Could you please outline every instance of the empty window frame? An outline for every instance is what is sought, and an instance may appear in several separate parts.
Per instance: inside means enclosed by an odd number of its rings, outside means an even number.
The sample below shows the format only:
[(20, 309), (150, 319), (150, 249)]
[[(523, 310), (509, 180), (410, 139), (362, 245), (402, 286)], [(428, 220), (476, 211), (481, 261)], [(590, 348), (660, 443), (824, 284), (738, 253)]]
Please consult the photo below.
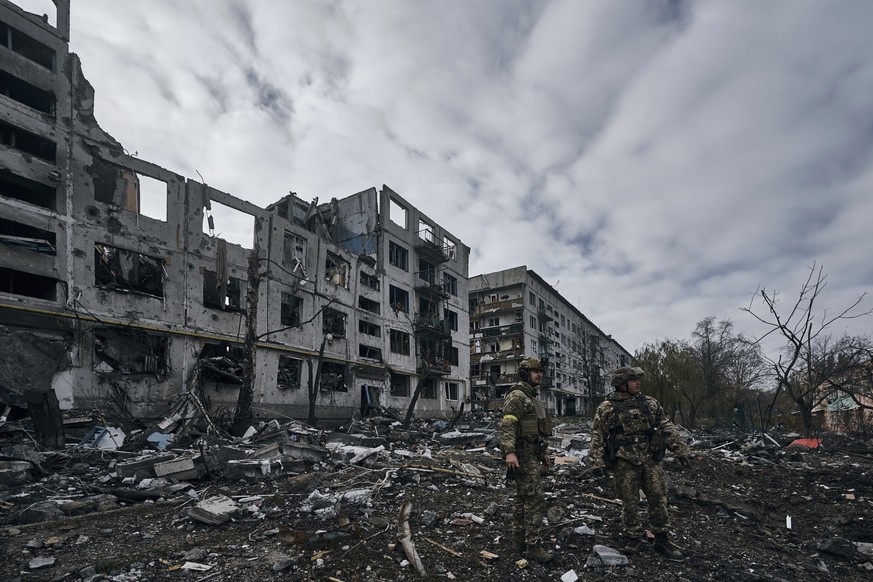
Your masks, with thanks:
[(168, 337), (159, 335), (136, 331), (106, 329), (94, 331), (94, 370), (100, 373), (114, 373), (128, 375), (145, 374), (163, 376), (167, 371)]
[(57, 286), (58, 280), (43, 276), (6, 268), (0, 267), (0, 293), (5, 293), (53, 301), (57, 300)]
[(447, 355), (449, 364), (453, 366), (459, 366), (459, 349), (456, 347), (449, 347)]
[(0, 121), (0, 143), (54, 164), (56, 163), (56, 152), (57, 148), (55, 142), (7, 123)]
[(436, 236), (434, 227), (429, 223), (419, 218), (417, 233), (419, 238), (424, 241), (441, 246), (438, 237)]
[(405, 355), (410, 355), (410, 335), (407, 333), (399, 330), (391, 329), (389, 335), (390, 352)]
[(480, 329), (480, 322), (477, 318), (477, 320), (470, 320), (469, 324), (470, 330), (471, 331), (476, 331)]
[(230, 277), (226, 279), (220, 279), (215, 271), (207, 270), (203, 270), (203, 303), (205, 307), (232, 312), (238, 312), (242, 311), (244, 307), (242, 299), (243, 291), (245, 284), (240, 278)]
[(444, 319), (449, 322), (449, 326), (452, 331), (458, 331), (458, 313), (454, 311), (448, 309), (444, 309)]
[(399, 288), (389, 284), (389, 303), (394, 311), (408, 313), (409, 311), (409, 293), (405, 290)]
[(530, 291), (529, 294), (529, 304), (535, 306), (537, 301), (534, 292)]
[(443, 290), (453, 296), (458, 296), (458, 285), (457, 278), (447, 272), (443, 272), (442, 278), (443, 280)]
[(0, 195), (52, 210), (56, 209), (56, 188), (53, 186), (48, 186), (16, 175), (6, 170), (0, 170)]
[(390, 373), (390, 395), (397, 397), (408, 397), (410, 394), (410, 377), (407, 375), (395, 373)]
[(329, 308), (324, 308), (322, 315), (322, 330), (324, 334), (330, 334), (334, 337), (346, 337), (346, 314), (340, 311)]
[(279, 356), (277, 376), (277, 387), (281, 390), (294, 390), (301, 388), (301, 360), (299, 359), (287, 356)]
[(456, 243), (448, 237), (443, 237), (443, 247), (445, 251), (446, 256), (450, 259), (456, 259)]
[(378, 276), (376, 275), (369, 274), (361, 270), (360, 275), (360, 280), (363, 285), (369, 288), (377, 291), (380, 290), (380, 281)]
[(363, 296), (359, 296), (358, 307), (365, 310), (375, 314), (381, 314), (381, 304), (377, 301), (367, 298)]
[(393, 241), (389, 241), (389, 263), (394, 266), (405, 271), (408, 271), (408, 250)]
[(380, 326), (364, 320), (359, 320), (359, 331), (360, 333), (374, 337), (381, 337), (381, 328)]
[(55, 96), (52, 92), (41, 89), (19, 78), (0, 70), (0, 94), (4, 95), (15, 101), (24, 105), (38, 112), (52, 116), (55, 114)]
[(500, 325), (500, 321), (499, 317), (494, 317), (492, 318), (488, 318), (487, 322), (487, 326), (490, 327), (496, 327)]
[(347, 392), (348, 388), (345, 376), (345, 366), (340, 363), (323, 361), (322, 365), (320, 383), (320, 390), (329, 390), (339, 392)]
[(3, 22), (0, 22), (0, 46), (3, 46), (37, 64), (51, 71), (55, 71), (55, 50)]
[(477, 363), (473, 364), (471, 364), (470, 371), (470, 376), (473, 378), (479, 377), (481, 373), (481, 364)]
[(300, 325), (300, 318), (302, 303), (302, 299), (294, 294), (282, 292), (281, 295), (281, 304), (280, 309), (281, 325), (287, 327), (296, 327)]
[(213, 200), (207, 200), (204, 213), (203, 232), (210, 236), (219, 238), (247, 249), (252, 249), (254, 245), (254, 236), (255, 216), (248, 213)]
[(423, 259), (419, 258), (418, 265), (418, 278), (423, 281), (427, 286), (434, 286), (436, 283), (436, 267), (431, 263)]
[(459, 400), (459, 384), (456, 382), (445, 382), (445, 399), (451, 401), (455, 401)]
[(328, 251), (325, 262), (325, 279), (341, 287), (348, 288), (348, 277), (350, 270), (350, 264), (338, 255)]
[(303, 237), (289, 231), (284, 231), (283, 254), (283, 264), (291, 274), (300, 277), (306, 277), (306, 264), (307, 240)]
[(389, 217), (392, 222), (405, 230), (408, 228), (408, 209), (393, 199), (391, 199), (389, 203)]
[(420, 393), (420, 397), (425, 400), (435, 400), (437, 397), (436, 382), (431, 378), (423, 379)]
[(198, 364), (202, 378), (212, 380), (218, 383), (242, 385), (243, 369), (243, 364), (245, 357), (245, 351), (241, 346), (224, 342), (218, 343), (208, 343), (204, 345), (198, 357)]
[(359, 356), (363, 358), (376, 360), (381, 362), (382, 356), (381, 349), (377, 347), (371, 346), (364, 344), (359, 344)]
[(10, 247), (52, 255), (56, 255), (56, 233), (14, 221), (0, 218), (0, 244), (4, 244)]
[(143, 294), (159, 298), (163, 296), (163, 286), (166, 275), (163, 259), (149, 256), (139, 253), (102, 244), (95, 243), (95, 285), (103, 289)]

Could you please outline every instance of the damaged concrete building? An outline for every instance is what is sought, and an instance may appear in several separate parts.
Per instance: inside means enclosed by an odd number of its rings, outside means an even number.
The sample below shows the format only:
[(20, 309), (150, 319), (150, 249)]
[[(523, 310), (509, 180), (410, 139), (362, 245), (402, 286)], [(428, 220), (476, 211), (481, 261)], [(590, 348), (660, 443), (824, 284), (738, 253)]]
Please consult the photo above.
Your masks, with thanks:
[(469, 286), (470, 359), (472, 400), (477, 407), (487, 408), (500, 401), (508, 388), (518, 381), (517, 366), (524, 357), (537, 356), (546, 366), (541, 392), (547, 409), (558, 415), (591, 414), (609, 389), (609, 374), (614, 368), (631, 363), (631, 354), (610, 336), (602, 331), (533, 270), (521, 266), (496, 272), (471, 276)]
[[(98, 126), (93, 112), (94, 91), (82, 73), (78, 57), (68, 51), (70, 0), (57, 0), (55, 24), (0, 0), (0, 77), (4, 86), (0, 105), (0, 403), (24, 408), (29, 394), (55, 394), (62, 408), (99, 409), (109, 417), (160, 418), (196, 378), (205, 401), (215, 415), (234, 410), (243, 372), (243, 340), (250, 320), (256, 333), (253, 416), (307, 418), (309, 386), (318, 385), (317, 417), (323, 421), (344, 419), (371, 406), (406, 410), (417, 387), (422, 388), (414, 409), (419, 416), (448, 415), (469, 396), (468, 317), (466, 307), (469, 248), (385, 185), (321, 204), (288, 195), (266, 209), (133, 156)], [(237, 244), (214, 235), (214, 210), (220, 207), (240, 214), (251, 228), (247, 243)], [(248, 271), (251, 253), (257, 253), (255, 273)]]

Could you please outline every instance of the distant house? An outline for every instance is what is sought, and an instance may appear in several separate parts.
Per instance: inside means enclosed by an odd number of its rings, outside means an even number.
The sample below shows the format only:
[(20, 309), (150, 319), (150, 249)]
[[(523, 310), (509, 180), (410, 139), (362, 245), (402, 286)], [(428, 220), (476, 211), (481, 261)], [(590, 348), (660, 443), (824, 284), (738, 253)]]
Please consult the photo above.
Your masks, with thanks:
[(873, 361), (868, 363), (843, 376), (821, 384), (818, 389), (818, 403), (813, 409), (814, 424), (822, 430), (845, 434), (854, 433), (867, 434), (873, 432), (873, 374)]

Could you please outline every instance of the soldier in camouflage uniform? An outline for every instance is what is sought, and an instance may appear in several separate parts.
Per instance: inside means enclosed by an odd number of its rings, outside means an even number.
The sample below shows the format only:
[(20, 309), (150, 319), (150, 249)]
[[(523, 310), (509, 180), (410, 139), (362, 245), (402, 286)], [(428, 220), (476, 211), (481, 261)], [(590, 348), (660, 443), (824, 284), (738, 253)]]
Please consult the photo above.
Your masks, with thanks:
[(594, 475), (604, 475), (606, 466), (614, 471), (614, 483), (623, 504), (622, 511), (623, 533), (626, 539), (625, 554), (636, 554), (641, 549), (644, 537), (638, 508), (640, 488), (645, 493), (648, 504), (648, 518), (655, 535), (654, 550), (673, 560), (681, 561), (685, 558), (669, 540), (670, 521), (667, 506), (666, 476), (662, 464), (664, 451), (669, 448), (684, 466), (689, 464), (689, 451), (658, 401), (640, 393), (642, 369), (638, 367), (620, 367), (612, 373), (612, 386), (616, 388), (598, 407), (595, 414), (590, 451), (590, 461)]
[(537, 358), (526, 358), (519, 363), (518, 371), (521, 381), (513, 386), (505, 397), (502, 422), (500, 426), (501, 446), (507, 468), (507, 475), (514, 478), (516, 485), (516, 493), (513, 500), (512, 517), (512, 538), (517, 551), (524, 551), (526, 558), (545, 563), (553, 558), (552, 554), (542, 546), (541, 528), (545, 510), (545, 502), (540, 473), (540, 464), (549, 466), (549, 459), (546, 438), (551, 435), (551, 426), (542, 403), (537, 396), (537, 387), (541, 382), (544, 370)]

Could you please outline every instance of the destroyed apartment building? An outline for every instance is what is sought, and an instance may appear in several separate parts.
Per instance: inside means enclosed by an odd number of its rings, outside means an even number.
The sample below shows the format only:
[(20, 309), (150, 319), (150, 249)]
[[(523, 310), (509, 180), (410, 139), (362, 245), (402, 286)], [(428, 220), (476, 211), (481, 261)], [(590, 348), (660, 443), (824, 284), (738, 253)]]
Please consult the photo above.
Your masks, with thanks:
[[(252, 413), (256, 417), (307, 418), (311, 385), (317, 398), (316, 417), (323, 422), (345, 419), (372, 406), (406, 410), (420, 387), (414, 411), (419, 416), (450, 415), (469, 394), (468, 318), (466, 309), (469, 248), (389, 188), (372, 188), (328, 203), (306, 202), (293, 193), (264, 208), (127, 154), (123, 146), (101, 129), (94, 118), (94, 90), (84, 77), (78, 57), (68, 51), (70, 1), (58, 0), (56, 24), (0, 0), (0, 71), (3, 87), (0, 105), (0, 411), (25, 407), (98, 409), (112, 418), (158, 419), (196, 382), (213, 414), (232, 411), (236, 405), (246, 361), (244, 342), (249, 320), (255, 333)], [(241, 216), (250, 229), (246, 244), (236, 244), (213, 234), (229, 226), (215, 224), (214, 210)], [(253, 271), (248, 268), (253, 251), (257, 253)]]
[(608, 390), (608, 375), (612, 369), (631, 363), (631, 354), (609, 335), (601, 330), (533, 270), (520, 266), (501, 271), (471, 276), (469, 286), (470, 354), (472, 403), (475, 408), (487, 409), (499, 406), (505, 393), (518, 380), (517, 366), (524, 357), (535, 356), (541, 360), (545, 368), (541, 389), (545, 407), (557, 416), (591, 415)]

